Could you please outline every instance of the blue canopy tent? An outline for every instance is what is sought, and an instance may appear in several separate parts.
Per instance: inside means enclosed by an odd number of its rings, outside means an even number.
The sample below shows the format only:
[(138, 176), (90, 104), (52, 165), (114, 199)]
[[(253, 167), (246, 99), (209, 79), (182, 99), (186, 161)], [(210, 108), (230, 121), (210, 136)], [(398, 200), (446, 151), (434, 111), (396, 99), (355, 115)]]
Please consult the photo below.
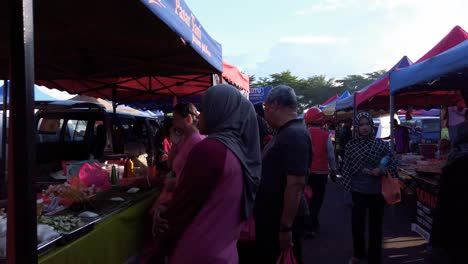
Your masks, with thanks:
[(348, 92), (350, 91), (345, 91), (344, 93), (340, 95), (337, 99), (331, 102), (323, 107), (322, 110), (325, 115), (325, 116), (330, 117), (334, 115), (336, 111), (336, 107), (338, 102), (345, 100), (347, 98), (351, 97), (351, 93)]
[(439, 54), (421, 62), (400, 70), (396, 70), (390, 77), (390, 111), (392, 115), (396, 107), (401, 106), (410, 106), (427, 109), (442, 105), (455, 105), (464, 99), (466, 105), (468, 101), (468, 90), (466, 85), (468, 82), (468, 39), (459, 44)]
[(326, 104), (322, 105), (319, 106), (320, 109), (323, 109), (333, 103), (336, 103), (337, 101), (342, 100), (350, 96), (351, 94), (350, 92), (346, 90), (346, 91), (341, 94), (340, 96)]
[(403, 69), (395, 71), (390, 77), (390, 91), (391, 95), (396, 95), (408, 92), (419, 92), (431, 95), (431, 91), (467, 90), (468, 76), (468, 40), (465, 41), (454, 47), (440, 54), (422, 62)]

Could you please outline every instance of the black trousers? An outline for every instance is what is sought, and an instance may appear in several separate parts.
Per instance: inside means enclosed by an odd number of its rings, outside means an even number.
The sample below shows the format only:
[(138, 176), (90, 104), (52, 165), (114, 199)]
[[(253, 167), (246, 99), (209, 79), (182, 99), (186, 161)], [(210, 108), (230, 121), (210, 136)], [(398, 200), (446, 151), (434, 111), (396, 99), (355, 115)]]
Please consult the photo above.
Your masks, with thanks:
[(307, 218), (306, 223), (305, 223), (307, 231), (317, 231), (320, 225), (318, 217), (323, 203), (325, 194), (327, 181), (328, 177), (328, 174), (316, 174), (312, 173), (309, 177), (308, 184), (311, 186), (313, 194), (309, 207), (310, 214)]
[[(256, 215), (254, 215), (255, 219), (256, 243), (257, 254), (256, 259), (256, 263), (275, 264), (277, 261), (281, 253), (281, 251), (278, 246), (279, 232), (279, 222), (277, 225), (271, 224), (276, 221)], [(303, 264), (302, 255), (302, 245), (301, 241), (303, 232), (302, 232), (300, 227), (295, 222), (294, 227), (292, 235), (293, 245), (294, 243), (293, 249), (294, 255), (298, 264)]]
[(365, 230), (366, 228), (366, 215), (368, 216), (369, 228), (369, 237), (367, 255), (368, 264), (377, 264), (381, 263), (382, 247), (382, 232), (384, 208), (385, 202), (381, 194), (365, 194), (356, 192), (352, 192), (353, 203), (352, 210), (352, 229), (354, 253), (354, 257), (362, 259), (366, 256)]

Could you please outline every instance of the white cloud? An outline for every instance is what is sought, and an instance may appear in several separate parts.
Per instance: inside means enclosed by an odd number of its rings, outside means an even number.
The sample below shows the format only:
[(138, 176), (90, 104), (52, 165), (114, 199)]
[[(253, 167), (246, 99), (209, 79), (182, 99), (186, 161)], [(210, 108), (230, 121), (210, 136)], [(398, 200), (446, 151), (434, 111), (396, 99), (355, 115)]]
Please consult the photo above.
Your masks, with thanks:
[(347, 43), (348, 41), (347, 39), (328, 36), (322, 36), (306, 35), (304, 36), (284, 37), (279, 40), (280, 43), (299, 44), (334, 44)]
[(327, 0), (323, 3), (317, 4), (312, 6), (312, 7), (297, 11), (295, 14), (299, 16), (304, 16), (323, 11), (332, 11), (344, 7), (347, 0)]
[(424, 5), (440, 3), (436, 0), (326, 0), (322, 3), (316, 4), (308, 8), (303, 9), (295, 12), (296, 15), (301, 16), (307, 16), (318, 12), (335, 11), (339, 9), (349, 9), (356, 10), (356, 8), (363, 9), (371, 11), (380, 10), (392, 11), (399, 8), (404, 7), (413, 7), (417, 8)]

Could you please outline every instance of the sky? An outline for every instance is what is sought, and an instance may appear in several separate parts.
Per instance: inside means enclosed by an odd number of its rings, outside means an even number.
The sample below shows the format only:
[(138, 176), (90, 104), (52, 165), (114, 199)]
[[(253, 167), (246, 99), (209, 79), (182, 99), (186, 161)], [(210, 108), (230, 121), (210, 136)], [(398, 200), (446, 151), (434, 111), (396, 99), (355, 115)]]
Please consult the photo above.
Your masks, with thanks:
[(325, 75), (330, 78), (341, 78), (350, 74), (359, 74), (390, 68), (406, 55), (413, 61), (417, 60), (435, 45), (457, 24), (468, 31), (468, 1), (464, 0), (298, 0), (287, 1), (271, 0), (217, 0), (184, 0), (208, 33), (222, 45), (224, 59), (240, 68), (245, 73), (259, 77), (264, 77), (289, 69), (293, 74), (303, 78), (315, 75)]

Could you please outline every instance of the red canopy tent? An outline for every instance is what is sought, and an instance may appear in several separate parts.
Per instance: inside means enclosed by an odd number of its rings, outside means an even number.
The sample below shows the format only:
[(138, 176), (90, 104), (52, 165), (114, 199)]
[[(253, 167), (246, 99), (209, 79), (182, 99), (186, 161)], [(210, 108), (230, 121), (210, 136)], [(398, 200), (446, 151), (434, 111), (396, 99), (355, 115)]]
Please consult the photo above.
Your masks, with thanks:
[[(423, 108), (427, 109), (444, 104), (453, 105), (462, 98), (461, 97), (458, 91), (434, 91), (426, 94), (418, 93), (412, 93), (400, 94), (396, 97), (395, 106), (399, 107), (412, 106), (418, 108)], [(355, 106), (365, 109), (388, 109), (389, 105), (389, 83), (391, 71), (389, 71), (390, 74), (361, 93), (356, 93), (356, 99)], [(419, 63), (439, 54), (453, 47), (467, 39), (468, 39), (468, 34), (464, 29), (459, 26), (455, 26), (443, 39), (416, 62)], [(398, 65), (397, 63), (395, 70), (399, 69)]]
[(365, 109), (388, 109), (389, 103), (389, 81), (390, 75), (395, 69), (400, 68), (406, 67), (412, 64), (411, 60), (406, 56), (405, 56), (397, 63), (384, 75), (377, 81), (371, 84), (366, 88), (356, 94), (355, 99), (355, 108), (359, 107)]
[(468, 34), (464, 29), (457, 25), (441, 40), (440, 39), (439, 43), (430, 50), (418, 60), (415, 62), (417, 63), (421, 62), (439, 54), (457, 45), (467, 39), (468, 39)]
[(328, 104), (334, 100), (338, 98), (338, 95), (336, 94), (334, 95), (321, 104), (323, 106)]
[[(439, 90), (433, 91), (422, 92), (424, 91), (400, 93), (395, 96), (394, 107), (399, 107), (412, 106), (415, 108), (429, 109), (434, 107), (438, 107), (442, 105), (456, 105), (459, 101), (463, 100), (463, 97), (459, 91), (451, 90)], [(417, 60), (415, 64), (425, 61), (445, 51), (454, 47), (468, 39), (468, 34), (464, 29), (457, 25), (441, 40), (435, 46), (419, 59)], [(386, 92), (388, 95), (388, 88)]]
[(228, 63), (225, 61), (223, 61), (223, 68), (222, 77), (229, 83), (239, 88), (248, 92), (250, 92), (250, 88), (249, 84), (250, 84), (248, 75), (241, 72), (238, 68), (233, 65)]
[[(73, 94), (77, 94), (100, 98), (105, 98), (117, 102), (139, 102), (144, 101), (167, 100), (176, 97), (187, 97), (201, 95), (205, 90), (213, 85), (213, 74), (204, 74), (200, 75), (155, 76), (141, 77), (131, 77), (105, 78), (78, 80), (69, 79), (61, 80), (42, 80), (36, 81), (37, 84), (66, 91)], [(229, 83), (243, 90), (249, 91), (249, 77), (245, 74), (241, 73), (238, 68), (224, 61), (222, 77)]]

